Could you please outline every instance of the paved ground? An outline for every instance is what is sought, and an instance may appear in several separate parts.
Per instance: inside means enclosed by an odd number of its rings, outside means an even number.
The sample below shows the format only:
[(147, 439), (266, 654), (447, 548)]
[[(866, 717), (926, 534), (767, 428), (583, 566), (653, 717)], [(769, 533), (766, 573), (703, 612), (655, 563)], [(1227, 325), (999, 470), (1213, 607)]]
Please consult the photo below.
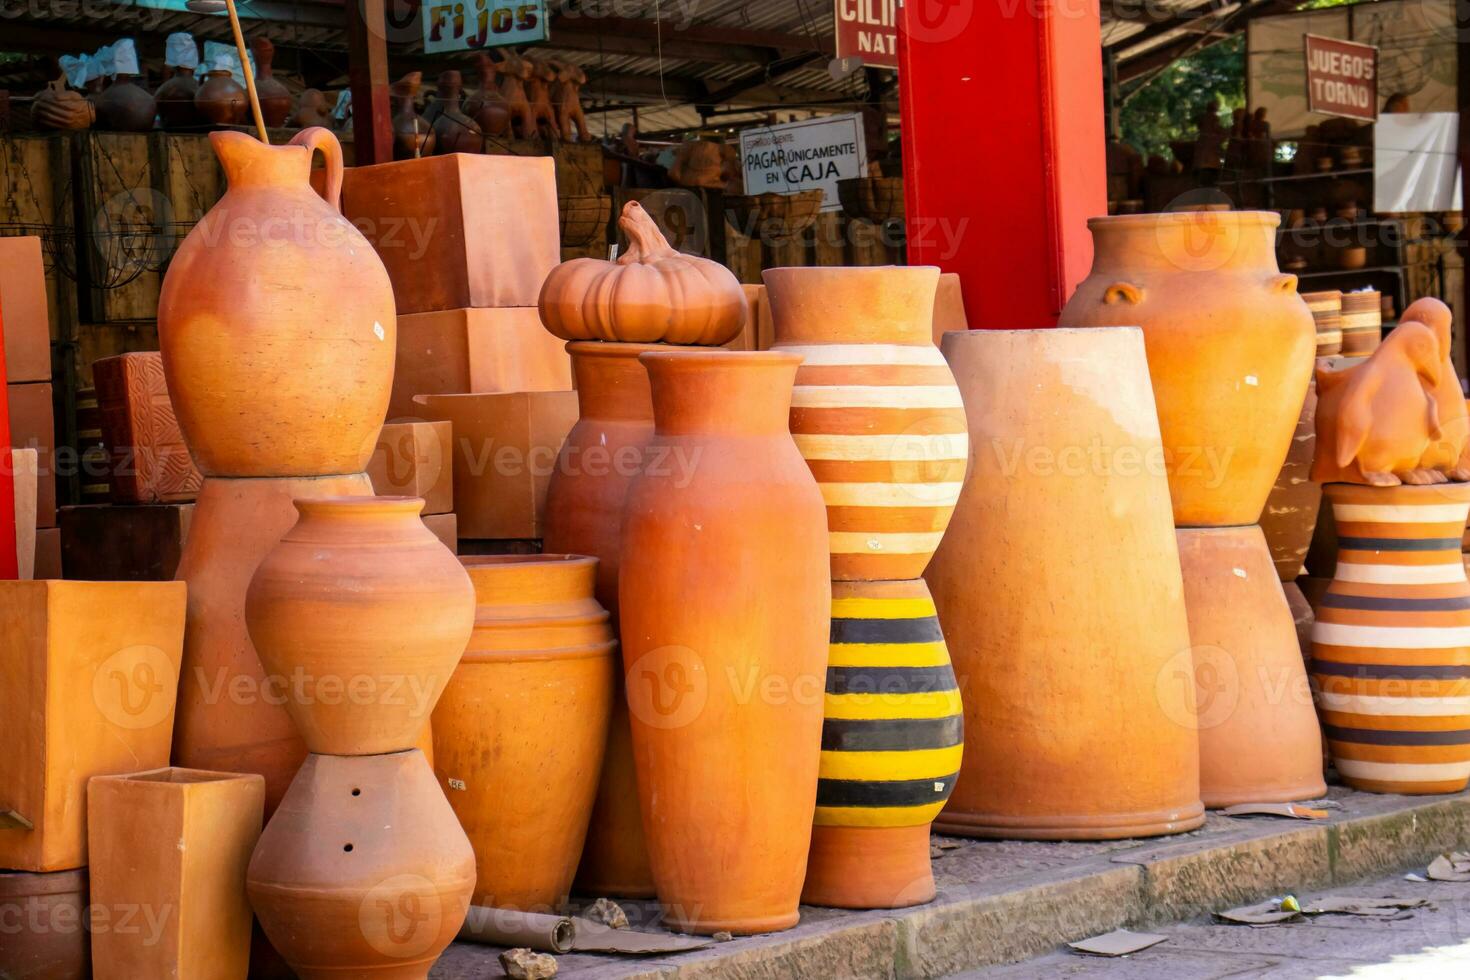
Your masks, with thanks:
[(1432, 907), (1406, 912), (1394, 920), (1328, 914), (1303, 922), (1263, 927), (1227, 925), (1203, 918), (1147, 931), (1168, 936), (1166, 942), (1128, 957), (1109, 959), (1062, 951), (1010, 966), (992, 967), (951, 975), (955, 978), (985, 978), (989, 980), (1052, 980), (1057, 977), (1108, 980), (1212, 980), (1229, 977), (1269, 977), (1275, 980), (1351, 978), (1355, 980), (1465, 980), (1470, 977), (1470, 883), (1412, 883), (1396, 875), (1358, 885), (1301, 895), (1302, 902), (1325, 895), (1365, 898), (1430, 899)]

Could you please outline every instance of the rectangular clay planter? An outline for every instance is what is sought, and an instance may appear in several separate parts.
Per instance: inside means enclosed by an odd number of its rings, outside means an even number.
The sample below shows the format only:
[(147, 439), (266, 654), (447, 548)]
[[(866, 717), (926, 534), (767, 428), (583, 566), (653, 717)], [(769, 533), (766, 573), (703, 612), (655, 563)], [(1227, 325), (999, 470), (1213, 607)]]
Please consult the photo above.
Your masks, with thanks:
[(260, 776), (177, 768), (165, 768), (133, 774), (92, 778), (87, 787), (92, 908), (114, 924), (126, 914), (137, 928), (94, 928), (92, 941), (95, 980), (134, 980), (145, 977), (175, 977), (193, 980), (245, 980), (251, 941), (252, 915), (245, 889), (246, 869), (262, 828), (265, 780)]
[(373, 244), (388, 270), (400, 315), (472, 307), (535, 307), (543, 281), (560, 259), (559, 222), (554, 160), (550, 157), (452, 154), (346, 169), (341, 211)]
[(33, 449), (13, 449), (10, 454), (13, 483), (14, 520), (15, 524), (15, 545), (18, 571), (17, 578), (24, 580), (35, 578), (34, 571), (37, 532), (36, 515), (38, 479), (37, 468), (37, 452)]
[(957, 273), (941, 273), (936, 294), (933, 321), (933, 336), (936, 346), (940, 346), (944, 332), (968, 329), (968, 321), (964, 306), (960, 278)]
[(180, 559), (194, 510), (194, 503), (180, 504), (136, 505), (93, 504), (64, 507), (59, 509), (58, 557), (67, 579), (92, 581), (172, 581)]
[(534, 392), (430, 395), (415, 399), (422, 415), (430, 419), (450, 421), (453, 425), (453, 463), (454, 497), (459, 537), (480, 539), (541, 538), (547, 485), (556, 464), (557, 453), (578, 416), (578, 401), (574, 391)]
[(448, 513), (453, 510), (452, 459), (452, 426), (447, 422), (389, 423), (383, 427), (366, 471), (373, 484), (374, 493), (380, 496), (421, 496), (425, 500), (424, 515)]
[(97, 583), (54, 581), (0, 582), (0, 719), (4, 719), (5, 750), (0, 752), (0, 868), (34, 871), (68, 870), (86, 865), (85, 783), (93, 776), (131, 772), (168, 765), (183, 638), (186, 587), (184, 583)]
[(572, 387), (570, 361), (562, 341), (545, 330), (535, 307), (466, 308), (399, 316), (394, 381), (387, 418), (391, 421), (417, 418), (412, 399), (419, 394), (454, 394), (465, 393), (568, 390)]
[(50, 332), (44, 270), (40, 237), (0, 237), (0, 320), (3, 324), (6, 382), (45, 382), (51, 379)]
[(457, 517), (453, 512), (444, 514), (428, 515), (423, 517), (423, 522), (450, 551), (458, 555), (458, 542)]
[(39, 527), (56, 527), (55, 430), (53, 408), (53, 392), (51, 383), (8, 384), (10, 431), (11, 445), (15, 448), (35, 448), (38, 454), (37, 523)]
[(108, 473), (113, 503), (152, 503), (193, 501), (203, 482), (181, 433), (165, 382), (161, 355), (157, 352), (140, 352), (99, 359), (93, 366), (102, 437), (109, 454)]

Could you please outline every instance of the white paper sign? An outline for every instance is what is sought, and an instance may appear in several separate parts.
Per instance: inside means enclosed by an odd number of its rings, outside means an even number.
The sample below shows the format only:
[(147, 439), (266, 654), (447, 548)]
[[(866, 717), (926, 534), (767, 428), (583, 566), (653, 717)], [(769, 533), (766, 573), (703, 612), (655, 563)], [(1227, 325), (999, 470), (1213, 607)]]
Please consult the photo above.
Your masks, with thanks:
[(1418, 212), (1442, 212), (1462, 209), (1457, 151), (1458, 113), (1388, 113), (1379, 116), (1374, 133), (1374, 210), (1383, 213)]
[(858, 113), (742, 130), (740, 134), (740, 150), (747, 194), (790, 193), (820, 189), (824, 192), (823, 212), (841, 208), (837, 192), (838, 180), (865, 176), (866, 170), (866, 153), (862, 120)]

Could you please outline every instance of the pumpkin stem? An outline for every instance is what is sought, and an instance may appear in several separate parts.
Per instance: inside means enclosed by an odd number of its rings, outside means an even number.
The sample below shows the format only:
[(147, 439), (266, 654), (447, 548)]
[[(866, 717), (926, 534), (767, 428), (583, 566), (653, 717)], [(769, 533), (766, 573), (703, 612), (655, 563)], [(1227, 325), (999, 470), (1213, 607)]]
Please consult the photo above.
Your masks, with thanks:
[(619, 219), (619, 227), (630, 240), (630, 247), (618, 260), (619, 264), (625, 265), (650, 262), (676, 253), (647, 211), (637, 201), (629, 201), (625, 206)]

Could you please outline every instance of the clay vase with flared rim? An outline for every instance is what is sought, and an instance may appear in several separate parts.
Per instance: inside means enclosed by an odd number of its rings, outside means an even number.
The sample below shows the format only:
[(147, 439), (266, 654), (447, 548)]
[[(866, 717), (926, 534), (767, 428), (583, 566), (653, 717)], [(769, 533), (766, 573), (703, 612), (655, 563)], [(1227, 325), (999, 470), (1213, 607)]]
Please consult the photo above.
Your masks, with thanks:
[(1177, 527), (1256, 524), (1289, 447), (1312, 371), (1317, 336), (1311, 314), (1296, 291), (1297, 277), (1279, 272), (1274, 231), (1281, 219), (1274, 212), (1234, 212), (1184, 212), (1092, 218), (1089, 222), (1095, 245), (1093, 269), (1063, 310), (1059, 324), (1070, 327), (1140, 325), (1144, 332)]
[(268, 678), (246, 629), (244, 597), (257, 566), (298, 519), (293, 499), (350, 495), (372, 496), (371, 482), (364, 473), (350, 476), (291, 479), (206, 479), (198, 496), (175, 578), (188, 583), (186, 628), (173, 748), (173, 763), (189, 768), (262, 774), (266, 780), (265, 814), (272, 814), (308, 751), (283, 704), (289, 678)]
[(905, 580), (921, 576), (946, 528), (963, 483), (968, 452), (964, 411), (952, 373), (933, 343), (933, 309), (940, 271), (933, 267), (856, 267), (852, 268), (777, 268), (763, 272), (774, 329), (774, 348), (803, 356), (792, 400), (791, 432), (823, 491), (827, 509), (834, 581)]
[(462, 110), (462, 79), (459, 71), (444, 71), (438, 78), (436, 100), (439, 108), (431, 123), (435, 139), (435, 150), (436, 154), (461, 153), (479, 153), (484, 151), (484, 136), (478, 124)]
[(530, 555), (462, 558), (474, 586), (477, 604), (474, 629), (467, 648), (433, 715), (438, 780), (476, 851), (478, 877), (473, 900), (476, 905), (550, 913), (564, 907), (581, 855), (601, 771), (617, 674), (621, 673), (608, 614), (592, 595), (597, 559), (581, 555)]
[(825, 712), (815, 821), (802, 903), (851, 908), (896, 908), (928, 902), (935, 895), (930, 852), (930, 825), (953, 790), (963, 753), (963, 717), (958, 688), (932, 599), (923, 579), (902, 582), (834, 583)]
[(1199, 723), (1201, 799), (1209, 809), (1239, 804), (1286, 802), (1320, 798), (1326, 791), (1321, 762), (1321, 738), (1293, 618), (1259, 526), (1177, 530), (1193, 657), (1195, 700)]
[[(611, 613), (616, 632), (623, 509), (628, 488), (646, 463), (646, 446), (653, 433), (653, 410), (648, 373), (638, 359), (642, 353), (684, 349), (667, 345), (577, 341), (568, 343), (581, 414), (562, 447), (547, 489), (544, 546), (548, 552), (586, 555), (596, 557), (596, 600)], [(587, 895), (650, 898), (655, 895), (639, 811), (627, 710), (620, 669), (603, 771), (577, 877), (577, 889)]]
[(963, 393), (972, 449), (969, 473), (951, 524), (926, 574), (960, 688), (964, 711), (964, 754), (959, 780), (935, 827), (943, 832), (975, 837), (1030, 839), (1107, 839), (1183, 832), (1203, 823), (1189, 636), (1168, 487), (1142, 334), (1136, 327), (1093, 330), (956, 331), (946, 334), (941, 345)]
[(411, 751), (355, 757), (309, 755), (256, 847), (247, 872), (247, 892), (265, 933), (302, 980), (338, 980), (347, 976), (393, 980), (422, 980), (455, 936), (466, 915), (475, 880), (475, 854), (421, 752)]
[(0, 920), (8, 925), (0, 946), (0, 976), (29, 980), (87, 980), (91, 977), (90, 932), (86, 926), (89, 906), (87, 871), (83, 869), (48, 873), (0, 871)]
[(192, 68), (179, 66), (174, 68), (175, 74), (160, 84), (154, 95), (158, 117), (163, 129), (175, 129), (199, 125), (204, 122), (194, 103), (199, 85)]
[(119, 75), (109, 87), (105, 89), (96, 101), (97, 127), (101, 129), (128, 132), (146, 132), (153, 129), (156, 115), (155, 97), (136, 81), (137, 75)]
[(1309, 386), (1288, 453), (1261, 514), (1259, 524), (1265, 535), (1278, 576), (1282, 582), (1291, 582), (1301, 575), (1317, 524), (1321, 501), (1321, 486), (1311, 480), (1310, 473), (1316, 446), (1315, 417), (1317, 402), (1315, 381)]
[(680, 463), (648, 468), (635, 479), (626, 499), (619, 589), (621, 637), (641, 811), (656, 889), (668, 923), (682, 931), (750, 934), (795, 926), (815, 807), (831, 595), (824, 505), (819, 489), (788, 431), (791, 392), (800, 358), (787, 353), (710, 351), (642, 354), (651, 382), (656, 427), (649, 448)]
[(415, 497), (343, 497), (294, 501), (300, 518), (262, 560), (251, 581), (244, 604), (248, 631), (267, 672), (292, 679), (284, 704), (311, 752), (334, 755), (365, 755), (397, 752), (413, 747), (466, 648), (475, 617), (474, 588), (459, 561), (422, 522), (423, 499)]
[(242, 124), (248, 113), (248, 95), (244, 87), (235, 81), (230, 71), (225, 69), (207, 71), (195, 92), (194, 103), (197, 112), (207, 121), (220, 126)]
[(255, 79), (256, 91), (263, 119), (267, 127), (276, 128), (284, 126), (293, 109), (293, 97), (288, 87), (274, 78), (272, 64), (275, 51), (273, 43), (267, 37), (259, 36), (251, 40), (251, 48), (254, 55), (256, 70)]
[[(374, 449), (390, 396), (395, 356), (396, 307), (387, 272), (371, 245), (338, 211), (343, 170), (340, 143), (328, 130), (317, 128), (300, 131), (287, 145), (270, 146), (238, 131), (209, 134), (229, 181), (229, 189), (188, 235), (171, 261), (159, 298), (158, 329), (166, 380), (180, 428), (204, 475), (249, 477), (339, 475), (363, 471)], [(326, 201), (308, 183), (313, 153), (319, 148), (326, 158)]]
[(1323, 489), (1336, 517), (1339, 547), (1335, 577), (1316, 607), (1311, 670), (1323, 727), (1334, 765), (1345, 784), (1364, 791), (1405, 794), (1461, 793), (1470, 778), (1470, 591), (1460, 550), (1460, 538), (1470, 507), (1470, 484), (1377, 487), (1330, 483)]

